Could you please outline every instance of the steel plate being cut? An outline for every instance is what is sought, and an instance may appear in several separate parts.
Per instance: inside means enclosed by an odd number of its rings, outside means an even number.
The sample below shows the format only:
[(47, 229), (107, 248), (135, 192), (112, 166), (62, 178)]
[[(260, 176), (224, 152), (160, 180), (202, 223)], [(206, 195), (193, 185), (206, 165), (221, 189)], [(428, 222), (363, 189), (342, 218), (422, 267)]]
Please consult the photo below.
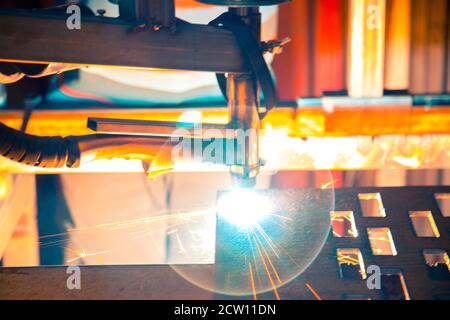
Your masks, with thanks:
[(320, 252), (330, 232), (330, 213), (334, 205), (334, 189), (314, 190), (310, 189), (298, 190), (242, 190), (220, 192), (218, 197), (217, 212), (215, 265), (210, 268), (188, 268), (181, 266), (172, 266), (178, 273), (192, 283), (204, 289), (217, 293), (233, 295), (253, 295), (272, 290), (276, 293), (277, 288), (289, 282), (306, 270)]

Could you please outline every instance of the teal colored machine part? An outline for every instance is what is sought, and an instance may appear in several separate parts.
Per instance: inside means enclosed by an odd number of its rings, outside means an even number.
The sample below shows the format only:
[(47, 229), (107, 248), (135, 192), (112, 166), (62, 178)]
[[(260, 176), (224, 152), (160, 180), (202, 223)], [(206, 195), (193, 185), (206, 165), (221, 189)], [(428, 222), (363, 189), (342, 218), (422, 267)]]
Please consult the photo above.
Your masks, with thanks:
[(4, 85), (2, 84), (0, 84), (0, 108), (3, 108), (6, 104), (7, 98), (6, 89)]
[(155, 90), (138, 88), (124, 84), (111, 82), (100, 77), (94, 76), (86, 76), (81, 79), (77, 76), (79, 71), (68, 72), (62, 77), (61, 75), (52, 77), (49, 91), (46, 98), (46, 108), (55, 109), (70, 109), (85, 108), (108, 107), (133, 108), (148, 107), (169, 108), (191, 106), (195, 106), (199, 107), (206, 106), (226, 106), (226, 103), (218, 88), (214, 85), (213, 87), (198, 88), (183, 94), (179, 94), (167, 92), (159, 92)]

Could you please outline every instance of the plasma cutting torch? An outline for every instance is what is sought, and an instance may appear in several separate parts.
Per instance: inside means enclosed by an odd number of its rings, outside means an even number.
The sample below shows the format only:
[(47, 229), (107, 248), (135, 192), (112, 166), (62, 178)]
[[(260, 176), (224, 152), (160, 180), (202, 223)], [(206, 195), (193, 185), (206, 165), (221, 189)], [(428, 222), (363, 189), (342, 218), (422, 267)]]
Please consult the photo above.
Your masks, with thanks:
[[(261, 18), (258, 6), (280, 4), (287, 0), (199, 0), (205, 3), (230, 7), (228, 11), (206, 25), (191, 24), (176, 18), (174, 0), (118, 0), (120, 18), (109, 18), (96, 16), (86, 7), (82, 12), (83, 29), (73, 32), (66, 28), (66, 9), (60, 7), (29, 12), (21, 10), (0, 10), (0, 82), (7, 83), (16, 81), (25, 76), (38, 77), (61, 72), (83, 66), (93, 65), (191, 70), (215, 72), (221, 90), (228, 104), (229, 122), (222, 125), (205, 123), (194, 125), (189, 123), (97, 118), (88, 119), (88, 127), (97, 133), (84, 136), (56, 137), (31, 136), (0, 124), (0, 155), (27, 165), (49, 168), (77, 167), (86, 159), (142, 156), (147, 159), (154, 159), (159, 155), (168, 154), (177, 142), (177, 129), (183, 128), (185, 133), (181, 138), (193, 140), (191, 146), (200, 145), (203, 151), (219, 139), (226, 148), (224, 154), (210, 162), (229, 165), (232, 175), (240, 186), (253, 186), (262, 162), (259, 156), (259, 121), (278, 103), (273, 79), (263, 56), (265, 52), (277, 52), (288, 40), (260, 42)], [(264, 97), (264, 106), (260, 105), (261, 92)], [(203, 161), (211, 161), (203, 157)]]

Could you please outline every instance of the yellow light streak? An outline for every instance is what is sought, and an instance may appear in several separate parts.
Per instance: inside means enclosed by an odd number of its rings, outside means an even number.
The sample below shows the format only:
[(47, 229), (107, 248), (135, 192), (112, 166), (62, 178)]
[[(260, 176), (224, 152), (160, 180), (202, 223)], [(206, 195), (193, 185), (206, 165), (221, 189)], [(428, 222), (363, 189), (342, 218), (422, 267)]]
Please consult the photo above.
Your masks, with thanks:
[(253, 296), (253, 300), (257, 300), (257, 297), (255, 285), (253, 274), (252, 268), (252, 264), (250, 262), (249, 264), (250, 281), (250, 282), (252, 290)]
[(307, 287), (317, 300), (322, 300), (322, 299), (315, 290), (309, 283), (306, 283), (305, 286)]

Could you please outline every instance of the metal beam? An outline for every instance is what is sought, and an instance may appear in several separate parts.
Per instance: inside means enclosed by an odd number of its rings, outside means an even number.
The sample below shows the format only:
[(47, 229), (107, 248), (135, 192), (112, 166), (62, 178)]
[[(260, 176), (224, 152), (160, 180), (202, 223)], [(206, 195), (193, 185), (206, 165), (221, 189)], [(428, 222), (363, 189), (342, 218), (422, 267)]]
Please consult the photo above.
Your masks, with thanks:
[(88, 128), (89, 128), (98, 133), (120, 134), (150, 136), (166, 136), (170, 137), (185, 136), (188, 132), (190, 137), (205, 137), (212, 138), (213, 136), (221, 138), (229, 137), (227, 134), (226, 130), (232, 128), (225, 124), (202, 123), (199, 125), (191, 123), (182, 122), (164, 121), (131, 120), (125, 119), (98, 118), (88, 118)]
[(136, 68), (153, 68), (219, 72), (247, 72), (248, 70), (240, 49), (234, 37), (231, 32), (211, 26), (191, 24), (180, 20), (176, 22), (176, 31), (166, 28), (156, 30), (149, 28), (137, 28), (132, 22), (119, 19), (81, 16), (81, 30), (69, 30), (66, 26), (66, 20), (68, 16), (54, 13), (37, 12), (33, 13), (29, 11), (5, 9), (0, 11), (0, 61), (9, 61), (31, 63), (43, 63), (56, 62), (80, 65), (118, 66)]
[[(0, 299), (94, 299), (159, 299), (163, 300), (172, 299), (210, 299), (214, 297), (213, 293), (203, 290), (188, 282), (181, 277), (168, 265), (160, 266), (97, 266), (81, 267), (81, 290), (68, 290), (66, 285), (67, 279), (67, 267), (0, 268), (0, 281), (2, 290), (0, 290)], [(187, 266), (184, 268), (196, 268), (207, 270), (211, 268), (210, 266)]]

